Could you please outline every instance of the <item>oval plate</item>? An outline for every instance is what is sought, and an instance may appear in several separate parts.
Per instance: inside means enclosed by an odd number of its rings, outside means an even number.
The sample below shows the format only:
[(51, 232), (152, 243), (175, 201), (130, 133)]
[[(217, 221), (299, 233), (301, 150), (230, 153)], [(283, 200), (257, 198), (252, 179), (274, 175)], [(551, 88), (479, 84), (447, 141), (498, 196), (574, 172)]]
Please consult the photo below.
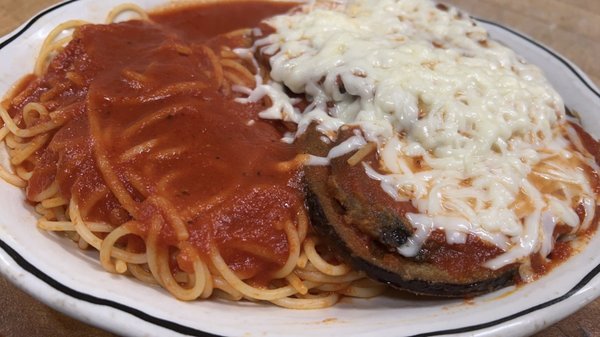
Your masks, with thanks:
[[(45, 303), (71, 316), (121, 335), (134, 336), (280, 336), (408, 336), (419, 337), (448, 335), (461, 336), (524, 336), (529, 335), (573, 313), (600, 295), (600, 235), (595, 235), (581, 252), (537, 281), (518, 288), (509, 288), (468, 301), (421, 298), (396, 293), (368, 300), (345, 299), (333, 308), (307, 311), (288, 310), (269, 305), (212, 300), (208, 301), (180, 302), (161, 289), (143, 284), (133, 279), (104, 272), (98, 262), (96, 253), (81, 251), (71, 241), (36, 229), (33, 210), (26, 204), (21, 190), (0, 181), (0, 272), (12, 282)], [(32, 69), (40, 45), (50, 30), (60, 23), (72, 19), (82, 19), (101, 24), (109, 11), (122, 1), (69, 0), (47, 9), (10, 34), (0, 39), (0, 93), (6, 93), (16, 81)], [(551, 50), (522, 35), (495, 23), (480, 20), (494, 38), (513, 48), (530, 62), (539, 65), (563, 97), (567, 105), (578, 112), (587, 131), (596, 137), (600, 137), (600, 93), (580, 69)], [(164, 0), (138, 0), (138, 4), (146, 9), (165, 4)], [(6, 154), (2, 152), (2, 160), (6, 162)]]

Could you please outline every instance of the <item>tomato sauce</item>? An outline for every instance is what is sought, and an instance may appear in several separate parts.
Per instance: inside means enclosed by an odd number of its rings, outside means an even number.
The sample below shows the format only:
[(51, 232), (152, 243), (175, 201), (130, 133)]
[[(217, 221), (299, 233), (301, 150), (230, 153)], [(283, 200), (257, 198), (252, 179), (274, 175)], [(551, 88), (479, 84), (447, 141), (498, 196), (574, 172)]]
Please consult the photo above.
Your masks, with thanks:
[(201, 41), (213, 38), (217, 35), (234, 31), (240, 29), (263, 26), (259, 23), (262, 19), (286, 12), (297, 4), (289, 2), (257, 1), (223, 1), (217, 5), (207, 5), (201, 6), (203, 10), (198, 10), (198, 5), (178, 6), (158, 11), (150, 15), (153, 21), (160, 23), (164, 27), (180, 36), (188, 41)]

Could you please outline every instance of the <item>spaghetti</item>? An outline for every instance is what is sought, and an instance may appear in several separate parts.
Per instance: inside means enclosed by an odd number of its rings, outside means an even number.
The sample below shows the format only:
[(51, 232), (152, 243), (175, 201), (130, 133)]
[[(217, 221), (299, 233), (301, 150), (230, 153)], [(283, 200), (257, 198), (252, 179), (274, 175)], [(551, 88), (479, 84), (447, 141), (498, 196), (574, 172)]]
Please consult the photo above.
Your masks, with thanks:
[[(267, 301), (286, 308), (319, 308), (335, 304), (341, 296), (372, 297), (384, 291), (383, 286), (366, 279), (364, 275), (337, 261), (312, 232), (303, 203), (298, 170), (305, 158), (296, 156), (295, 146), (280, 142), (284, 124), (259, 119), (258, 114), (269, 102), (246, 105), (235, 102), (236, 94), (231, 88), (236, 85), (249, 86), (255, 82), (254, 66), (234, 53), (237, 47), (247, 48), (253, 44), (249, 29), (263, 18), (292, 8), (290, 4), (245, 1), (210, 3), (195, 7), (148, 14), (135, 5), (121, 5), (110, 12), (107, 25), (92, 25), (82, 21), (68, 21), (51, 32), (43, 44), (32, 76), (26, 77), (0, 109), (3, 125), (0, 136), (6, 145), (14, 172), (0, 168), (1, 178), (23, 189), (39, 214), (38, 228), (62, 233), (83, 247), (98, 250), (101, 264), (108, 272), (131, 275), (144, 282), (158, 284), (182, 301), (214, 297), (236, 300)], [(137, 13), (141, 20), (114, 22), (125, 10)], [(207, 18), (201, 23), (193, 19), (199, 12)], [(72, 30), (73, 34), (63, 38), (65, 30)]]

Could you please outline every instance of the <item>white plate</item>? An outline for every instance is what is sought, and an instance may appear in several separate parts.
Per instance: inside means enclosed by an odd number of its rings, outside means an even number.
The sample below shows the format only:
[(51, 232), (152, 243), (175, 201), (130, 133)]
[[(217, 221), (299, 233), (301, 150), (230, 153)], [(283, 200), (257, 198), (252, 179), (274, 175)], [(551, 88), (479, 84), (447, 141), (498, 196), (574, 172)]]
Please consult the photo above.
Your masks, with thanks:
[[(380, 297), (369, 300), (345, 299), (333, 308), (308, 311), (288, 310), (269, 305), (212, 301), (179, 302), (162, 290), (142, 284), (133, 279), (104, 272), (97, 261), (97, 254), (81, 251), (68, 240), (37, 230), (31, 208), (23, 202), (23, 191), (0, 182), (0, 271), (15, 284), (47, 304), (81, 320), (121, 335), (140, 336), (222, 335), (227, 336), (440, 336), (527, 336), (571, 314), (600, 295), (600, 235), (595, 235), (586, 249), (536, 282), (516, 289), (510, 288), (469, 301), (420, 299), (408, 296)], [(17, 30), (0, 40), (0, 92), (5, 93), (15, 81), (31, 70), (40, 45), (47, 33), (59, 23), (71, 19), (81, 19), (102, 23), (107, 12), (123, 0), (70, 0), (43, 11)], [(531, 62), (540, 66), (564, 98), (566, 104), (580, 113), (586, 129), (596, 137), (600, 136), (600, 94), (589, 79), (575, 66), (552, 51), (526, 37), (494, 23), (482, 21), (493, 37), (510, 46)], [(150, 8), (163, 4), (165, 0), (137, 0), (142, 7)]]

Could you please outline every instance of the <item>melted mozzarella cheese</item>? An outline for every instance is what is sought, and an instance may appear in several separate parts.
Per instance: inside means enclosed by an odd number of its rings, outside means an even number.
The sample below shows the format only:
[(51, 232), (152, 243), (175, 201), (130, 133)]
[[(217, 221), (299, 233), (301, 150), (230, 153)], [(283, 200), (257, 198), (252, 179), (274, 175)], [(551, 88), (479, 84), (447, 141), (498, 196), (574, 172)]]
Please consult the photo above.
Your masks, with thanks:
[[(433, 229), (445, 229), (449, 243), (465, 243), (467, 234), (472, 234), (503, 249), (505, 253), (487, 262), (485, 266), (494, 269), (526, 259), (533, 253), (549, 254), (552, 247), (552, 232), (558, 222), (577, 229), (581, 224), (574, 208), (583, 205), (585, 212), (584, 226), (593, 218), (596, 200), (589, 177), (580, 167), (595, 167), (594, 159), (584, 150), (576, 151), (572, 144), (578, 137), (567, 124), (562, 100), (537, 67), (530, 65), (508, 48), (488, 38), (488, 33), (465, 15), (453, 8), (439, 7), (427, 0), (349, 0), (311, 4), (292, 14), (278, 16), (267, 20), (276, 32), (257, 41), (253, 50), (268, 55), (271, 67), (270, 82), (264, 85), (258, 78), (255, 90), (245, 89), (249, 97), (240, 101), (256, 101), (268, 95), (274, 105), (260, 114), (262, 118), (278, 119), (296, 123), (299, 128), (290, 141), (304, 132), (311, 123), (316, 123), (319, 131), (333, 141), (340, 126), (349, 125), (361, 128), (363, 139), (356, 135), (333, 149), (327, 158), (312, 158), (311, 163), (323, 165), (331, 158), (356, 149), (366, 141), (376, 143), (381, 168), (364, 167), (368, 176), (379, 181), (383, 190), (396, 200), (411, 202), (421, 214), (407, 214), (416, 234), (398, 252), (406, 256), (414, 256)], [(310, 104), (301, 111), (284, 91), (284, 87), (297, 94), (305, 94)], [(416, 158), (425, 164), (417, 170), (407, 164)]]

